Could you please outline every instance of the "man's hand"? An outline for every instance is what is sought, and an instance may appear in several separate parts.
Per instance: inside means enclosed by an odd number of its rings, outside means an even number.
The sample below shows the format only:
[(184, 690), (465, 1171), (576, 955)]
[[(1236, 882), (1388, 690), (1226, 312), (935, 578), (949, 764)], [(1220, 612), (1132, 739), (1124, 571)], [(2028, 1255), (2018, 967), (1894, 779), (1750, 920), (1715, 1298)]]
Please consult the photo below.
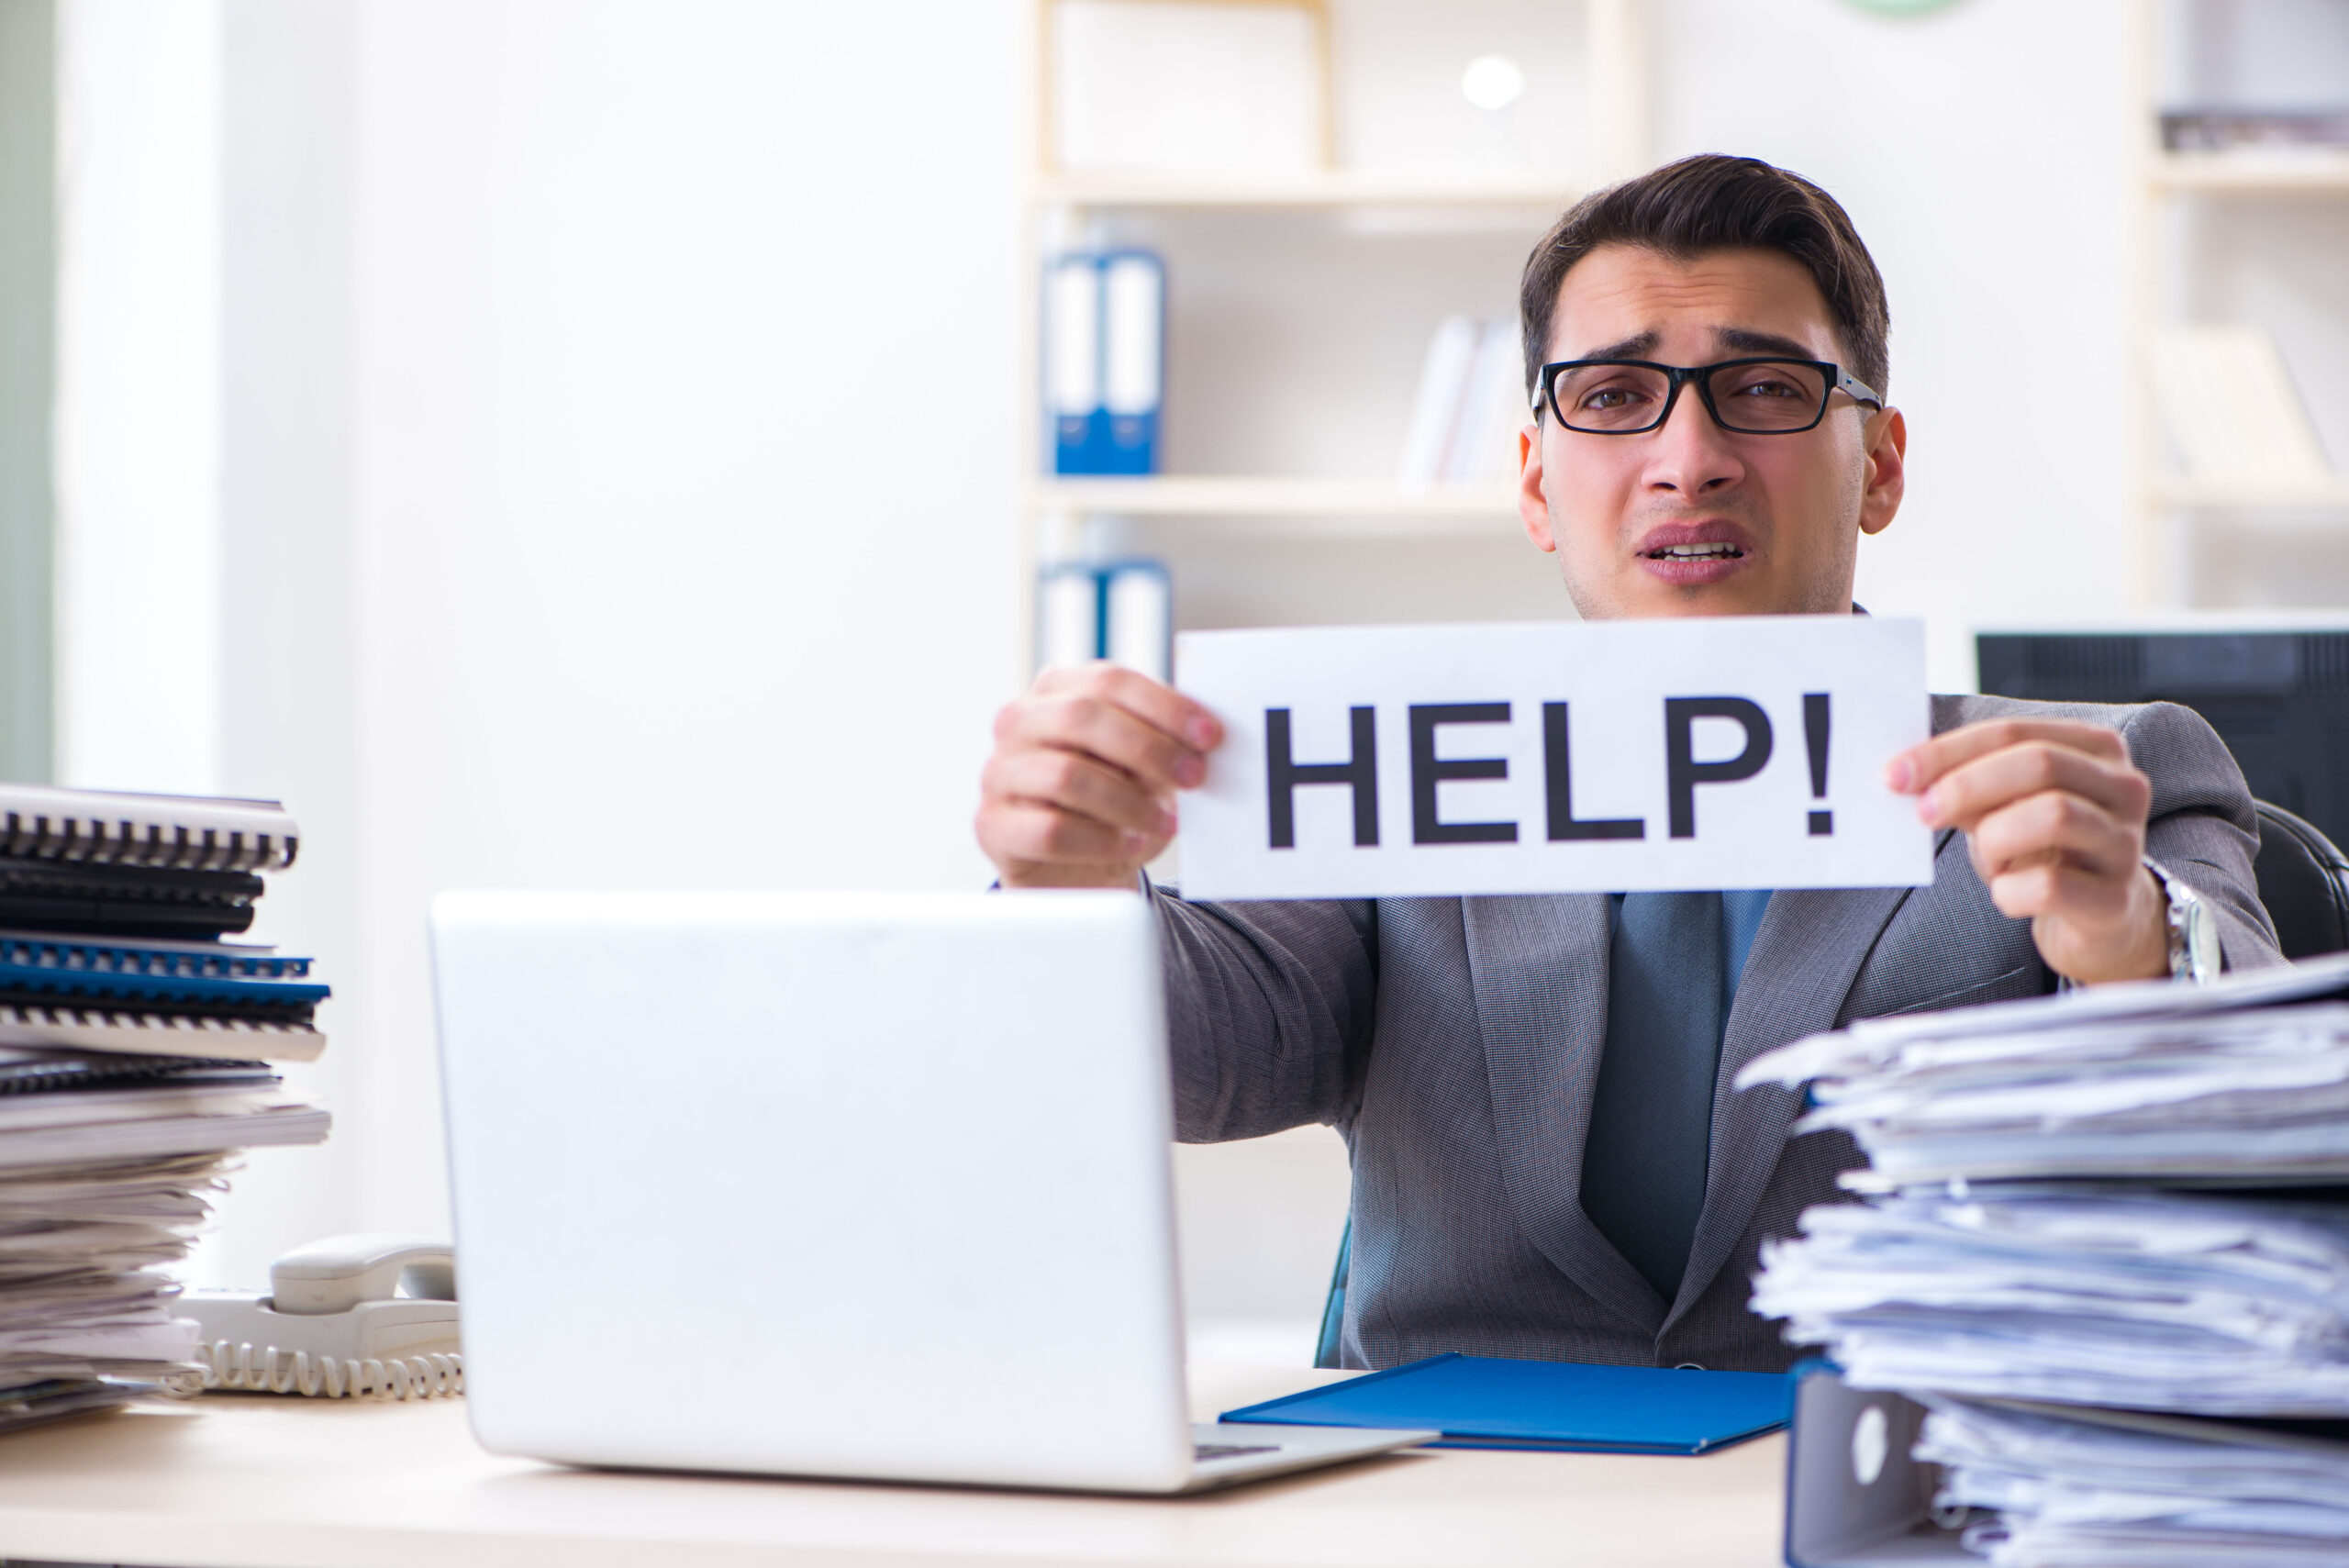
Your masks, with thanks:
[(984, 770), (975, 835), (1008, 887), (1133, 887), (1140, 869), (1163, 850), (1176, 830), (1175, 792), (1204, 782), (1207, 753), (1223, 740), (1220, 723), (1197, 704), (1135, 672), (1105, 663), (1044, 671), (1027, 695), (1002, 708), (995, 723), (996, 750)]
[(2053, 720), (1990, 720), (1954, 729), (1896, 757), (1886, 769), (1888, 786), (1918, 796), (1919, 816), (1933, 829), (1954, 826), (1967, 833), (1970, 855), (2000, 912), (2032, 919), (2034, 942), (2050, 968), (2081, 984), (2167, 975), (2167, 897), (2143, 862), (2151, 785), (2115, 731), (2087, 723)]

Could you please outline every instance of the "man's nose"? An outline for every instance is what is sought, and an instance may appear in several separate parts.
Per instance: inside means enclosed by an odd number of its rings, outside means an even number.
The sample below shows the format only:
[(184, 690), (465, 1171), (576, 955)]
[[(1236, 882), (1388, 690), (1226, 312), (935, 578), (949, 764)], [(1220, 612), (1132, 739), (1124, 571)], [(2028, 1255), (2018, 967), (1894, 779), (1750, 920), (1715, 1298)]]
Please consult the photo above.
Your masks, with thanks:
[(1736, 483), (1745, 472), (1735, 445), (1712, 417), (1694, 384), (1684, 386), (1664, 426), (1650, 438), (1654, 443), (1643, 479), (1648, 488), (1694, 498)]

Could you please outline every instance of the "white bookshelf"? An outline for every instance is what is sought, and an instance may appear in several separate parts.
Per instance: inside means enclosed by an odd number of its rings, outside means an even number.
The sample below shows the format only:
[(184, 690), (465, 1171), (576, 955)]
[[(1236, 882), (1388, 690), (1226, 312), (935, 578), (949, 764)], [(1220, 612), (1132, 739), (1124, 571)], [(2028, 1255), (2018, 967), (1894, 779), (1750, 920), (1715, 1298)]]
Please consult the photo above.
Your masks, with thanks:
[[(1144, 543), (1180, 535), (1184, 550), (1243, 550), (1256, 540), (1308, 535), (1337, 542), (1409, 539), (1426, 549), (1493, 550), (1518, 532), (1511, 484), (1403, 485), (1384, 471), (1340, 473), (1184, 472), (1141, 478), (1057, 478), (1050, 473), (1037, 355), (1039, 270), (1046, 254), (1140, 224), (1219, 227), (1228, 247), (1263, 245), (1271, 255), (1307, 225), (1317, 243), (1374, 247), (1397, 235), (1433, 235), (1473, 248), (1512, 277), (1532, 241), (1554, 217), (1587, 190), (1648, 165), (1645, 0), (1585, 0), (1545, 12), (1567, 29), (1582, 72), (1572, 98), (1586, 127), (1585, 156), (1574, 170), (1352, 167), (1340, 137), (1329, 168), (1250, 177), (1063, 170), (1052, 166), (1047, 71), (1041, 68), (1025, 190), (1030, 252), (1019, 302), (1028, 354), (1021, 380), (1024, 495), (1019, 569), (1034, 628), (1032, 590), (1040, 564), (1095, 551), (1105, 528), (1122, 549), (1139, 534)], [(1184, 281), (1170, 260), (1169, 358), (1181, 351)], [(1052, 0), (1031, 0), (1030, 16), (1041, 61)], [(1275, 312), (1284, 306), (1266, 281), (1247, 306)], [(1350, 93), (1341, 50), (1331, 94)], [(1402, 398), (1408, 384), (1376, 390)], [(1253, 601), (1279, 605), (1277, 591)], [(1177, 616), (1184, 590), (1177, 568)], [(1331, 14), (1344, 27), (1346, 6)]]
[[(2152, 347), (2154, 335), (2169, 323), (2169, 296), (2186, 264), (2177, 234), (2183, 225), (2225, 223), (2247, 203), (2335, 202), (2349, 198), (2349, 152), (2326, 149), (2247, 150), (2220, 152), (2170, 152), (2161, 145), (2162, 81), (2158, 0), (2134, 0), (2129, 10), (2137, 89), (2128, 100), (2140, 170), (2135, 353), (2139, 534), (2137, 600), (2145, 610), (2184, 606), (2191, 588), (2186, 574), (2199, 518), (2216, 513), (2259, 529), (2300, 532), (2311, 523), (2335, 529), (2349, 528), (2349, 474), (2336, 474), (2326, 482), (2267, 486), (2210, 484), (2183, 475), (2173, 466), (2152, 387)], [(2345, 446), (2336, 430), (2330, 444), (2337, 463)]]

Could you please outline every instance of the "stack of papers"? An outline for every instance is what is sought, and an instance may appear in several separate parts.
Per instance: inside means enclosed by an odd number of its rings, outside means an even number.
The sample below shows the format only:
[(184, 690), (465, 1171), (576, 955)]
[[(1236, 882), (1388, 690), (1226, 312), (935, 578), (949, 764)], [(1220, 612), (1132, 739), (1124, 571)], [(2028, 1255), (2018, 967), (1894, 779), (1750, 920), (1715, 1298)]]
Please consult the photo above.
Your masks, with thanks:
[(1915, 1456), (1946, 1467), (1942, 1502), (1998, 1512), (1968, 1530), (1964, 1541), (1999, 1568), (2156, 1568), (2211, 1563), (2332, 1568), (2349, 1558), (2349, 1432), (2274, 1423), (2222, 1423), (2159, 1418), (2123, 1418), (2044, 1407), (1994, 1405), (1933, 1396)]
[(328, 1113), (280, 1088), (277, 1075), (262, 1063), (145, 1056), (105, 1057), (0, 1048), (0, 1429), (136, 1397), (189, 1371), (196, 1348), (195, 1324), (172, 1311), (178, 1286), (169, 1273), (206, 1217), (234, 1151), (253, 1146), (318, 1142), (328, 1131)]
[(285, 1090), (268, 1062), (313, 1059), (325, 1045), (312, 1017), (328, 990), (308, 979), (309, 961), (217, 939), (250, 923), (262, 875), (291, 864), (299, 840), (294, 820), (273, 802), (118, 795), (0, 784), (0, 912), (16, 929), (0, 930), (0, 1429), (122, 1402), (195, 1373), (195, 1324), (173, 1314), (177, 1284), (167, 1271), (182, 1258), (238, 1150), (321, 1141), (329, 1129), (326, 1112)]
[(2335, 958), (2246, 974), (2193, 989), (2161, 982), (2071, 993), (2043, 999), (1870, 1021), (1770, 1051), (1741, 1072), (1737, 1084), (1809, 1083), (1813, 1108), (1797, 1129), (1839, 1128), (1851, 1132), (1871, 1161), (1849, 1184), (1861, 1191), (1944, 1181), (2068, 1176), (2282, 1184), (2349, 1180), (2349, 959)]
[(2255, 1200), (2135, 1188), (1999, 1184), (1907, 1194), (1808, 1211), (1799, 1239), (1766, 1243), (1752, 1305), (1759, 1314), (1786, 1319), (1790, 1340), (1824, 1346), (1852, 1385), (2223, 1415), (2349, 1415), (2349, 1205)]
[[(1809, 1083), (1811, 1108), (1798, 1127), (1848, 1130), (1871, 1162), (1844, 1180), (1864, 1200), (1807, 1211), (1798, 1236), (1765, 1245), (1753, 1308), (1786, 1321), (1788, 1340), (1823, 1347), (1854, 1386), (1899, 1390), (1933, 1410), (1917, 1456), (1949, 1467), (1941, 1505), (1998, 1510), (1970, 1536), (1997, 1562), (2028, 1568), (2349, 1562), (2349, 958), (2330, 958), (2189, 987), (2159, 983), (1875, 1021), (1787, 1046), (1750, 1064), (1739, 1083)], [(2272, 1442), (2277, 1420), (2321, 1424)]]

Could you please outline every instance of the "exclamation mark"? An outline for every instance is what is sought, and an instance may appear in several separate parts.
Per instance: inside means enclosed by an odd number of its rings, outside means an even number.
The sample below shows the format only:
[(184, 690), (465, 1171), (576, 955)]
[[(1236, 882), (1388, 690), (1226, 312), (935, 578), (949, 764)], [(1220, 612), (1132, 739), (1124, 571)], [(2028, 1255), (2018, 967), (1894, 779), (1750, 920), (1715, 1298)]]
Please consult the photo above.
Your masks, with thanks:
[[(1803, 707), (1811, 794), (1814, 800), (1825, 798), (1831, 725), (1829, 693), (1810, 693), (1804, 695)], [(1827, 836), (1832, 833), (1832, 811), (1816, 808), (1809, 813), (1809, 836)]]

